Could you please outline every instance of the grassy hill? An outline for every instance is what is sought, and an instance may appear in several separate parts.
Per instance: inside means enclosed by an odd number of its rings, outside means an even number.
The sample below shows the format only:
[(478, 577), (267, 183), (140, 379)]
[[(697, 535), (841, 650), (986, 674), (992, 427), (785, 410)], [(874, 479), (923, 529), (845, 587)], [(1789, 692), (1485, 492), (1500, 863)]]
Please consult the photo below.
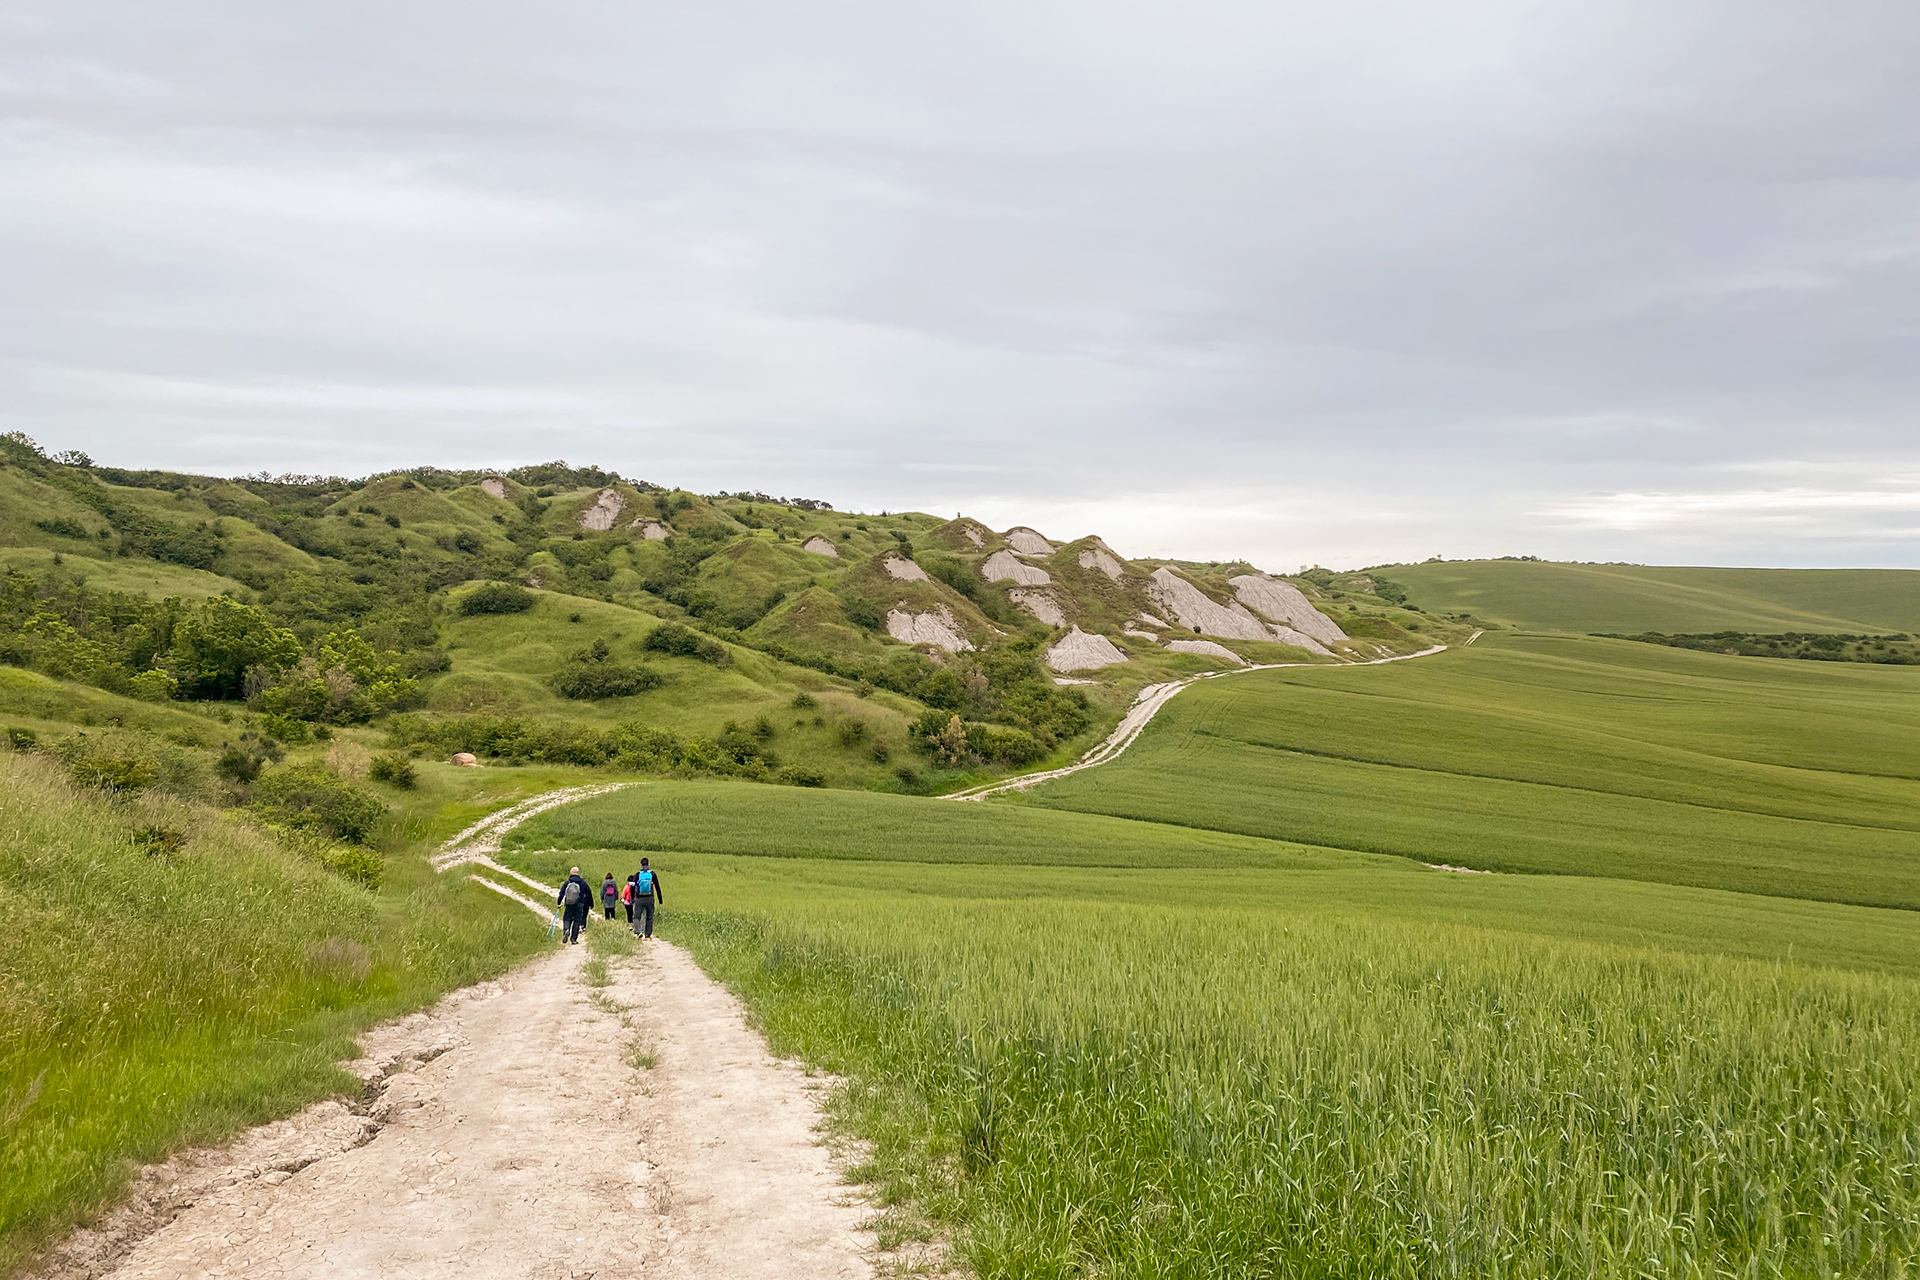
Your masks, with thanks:
[(1592, 638), (1488, 635), (1470, 648), (1366, 672), (1313, 669), (1256, 673), (1196, 687), (1168, 706), (1123, 759), (1031, 792), (1031, 803), (1490, 870), (1613, 877), (1907, 908), (1920, 907), (1920, 792), (1920, 671), (1905, 667), (1742, 660)]
[(1742, 569), (1490, 560), (1380, 566), (1366, 572), (1402, 585), (1413, 603), (1432, 613), (1467, 613), (1511, 627), (1596, 633), (1700, 633), (1713, 632), (1920, 633), (1920, 570), (1864, 569)]

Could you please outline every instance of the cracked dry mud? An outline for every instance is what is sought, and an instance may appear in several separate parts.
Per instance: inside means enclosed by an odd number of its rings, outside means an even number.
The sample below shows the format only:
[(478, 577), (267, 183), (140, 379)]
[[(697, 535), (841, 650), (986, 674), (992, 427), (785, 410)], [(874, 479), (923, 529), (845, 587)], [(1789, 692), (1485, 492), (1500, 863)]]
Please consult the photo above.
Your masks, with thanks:
[(823, 1082), (771, 1057), (733, 998), (678, 949), (656, 940), (634, 957), (611, 960), (613, 985), (593, 993), (582, 982), (586, 947), (566, 948), (501, 980), (452, 994), (432, 1011), (374, 1029), (361, 1039), (366, 1056), (349, 1067), (368, 1084), (361, 1103), (324, 1102), (218, 1150), (191, 1152), (145, 1172), (124, 1205), (95, 1228), (70, 1238), (32, 1274), (52, 1278), (351, 1277), (632, 1277), (820, 1280), (873, 1275), (876, 1242), (860, 1225), (871, 1215), (815, 1135)]

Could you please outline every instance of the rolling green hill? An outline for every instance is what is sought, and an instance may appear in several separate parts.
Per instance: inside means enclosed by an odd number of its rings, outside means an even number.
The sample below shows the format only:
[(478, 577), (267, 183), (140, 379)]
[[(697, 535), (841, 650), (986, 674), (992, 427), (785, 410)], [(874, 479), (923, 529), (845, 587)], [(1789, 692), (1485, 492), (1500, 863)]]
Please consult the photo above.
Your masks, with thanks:
[(1405, 586), (1410, 601), (1433, 613), (1467, 613), (1509, 626), (1592, 633), (1702, 633), (1714, 631), (1848, 633), (1920, 632), (1920, 570), (1868, 569), (1756, 569), (1587, 564), (1492, 560), (1381, 566), (1367, 572)]
[(1199, 685), (1171, 703), (1120, 760), (1028, 792), (1035, 804), (1491, 870), (1613, 877), (1907, 908), (1920, 905), (1920, 671), (1907, 667), (1740, 660), (1603, 639), (1489, 634), (1470, 648), (1372, 670), (1307, 669), (1255, 673)]

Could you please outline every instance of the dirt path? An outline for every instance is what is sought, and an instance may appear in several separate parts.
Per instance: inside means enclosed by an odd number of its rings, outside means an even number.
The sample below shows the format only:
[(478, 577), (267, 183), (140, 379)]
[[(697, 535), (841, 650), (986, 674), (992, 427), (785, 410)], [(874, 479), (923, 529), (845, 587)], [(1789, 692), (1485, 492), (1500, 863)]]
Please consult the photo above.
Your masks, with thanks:
[(815, 1134), (824, 1082), (771, 1058), (736, 1001), (676, 947), (657, 941), (610, 961), (607, 986), (588, 985), (587, 947), (564, 948), (499, 981), (453, 993), (431, 1011), (374, 1029), (361, 1039), (366, 1056), (349, 1066), (367, 1085), (361, 1099), (324, 1102), (218, 1150), (189, 1152), (143, 1174), (127, 1203), (98, 1227), (71, 1238), (32, 1275), (150, 1280), (218, 1276), (348, 1280), (355, 1277), (669, 1278), (673, 1280), (816, 1280), (873, 1275), (878, 1254), (862, 1224), (872, 1213), (840, 1180), (837, 1163)]
[[(1072, 765), (1027, 775), (950, 794), (945, 799), (975, 802), (1000, 793), (1022, 790), (1110, 762), (1128, 749), (1146, 726), (1173, 697), (1197, 682), (1274, 669), (1326, 665), (1307, 663), (1285, 663), (1256, 665), (1198, 674), (1178, 681), (1148, 686), (1142, 689), (1118, 726), (1105, 740)], [(1436, 645), (1418, 652), (1345, 665), (1374, 665), (1420, 658), (1444, 651), (1448, 646)]]

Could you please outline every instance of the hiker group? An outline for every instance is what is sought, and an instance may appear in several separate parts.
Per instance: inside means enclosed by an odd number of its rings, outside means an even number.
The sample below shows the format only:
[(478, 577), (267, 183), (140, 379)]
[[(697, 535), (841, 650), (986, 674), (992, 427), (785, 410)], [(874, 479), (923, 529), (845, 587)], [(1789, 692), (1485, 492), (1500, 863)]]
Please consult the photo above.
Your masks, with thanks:
[[(652, 939), (657, 906), (665, 904), (659, 875), (650, 865), (650, 859), (642, 858), (639, 870), (630, 875), (624, 883), (617, 881), (614, 872), (607, 873), (598, 891), (606, 919), (615, 920), (617, 906), (625, 906), (627, 922), (635, 936)], [(589, 918), (594, 892), (576, 865), (556, 897), (565, 942), (577, 945)]]

